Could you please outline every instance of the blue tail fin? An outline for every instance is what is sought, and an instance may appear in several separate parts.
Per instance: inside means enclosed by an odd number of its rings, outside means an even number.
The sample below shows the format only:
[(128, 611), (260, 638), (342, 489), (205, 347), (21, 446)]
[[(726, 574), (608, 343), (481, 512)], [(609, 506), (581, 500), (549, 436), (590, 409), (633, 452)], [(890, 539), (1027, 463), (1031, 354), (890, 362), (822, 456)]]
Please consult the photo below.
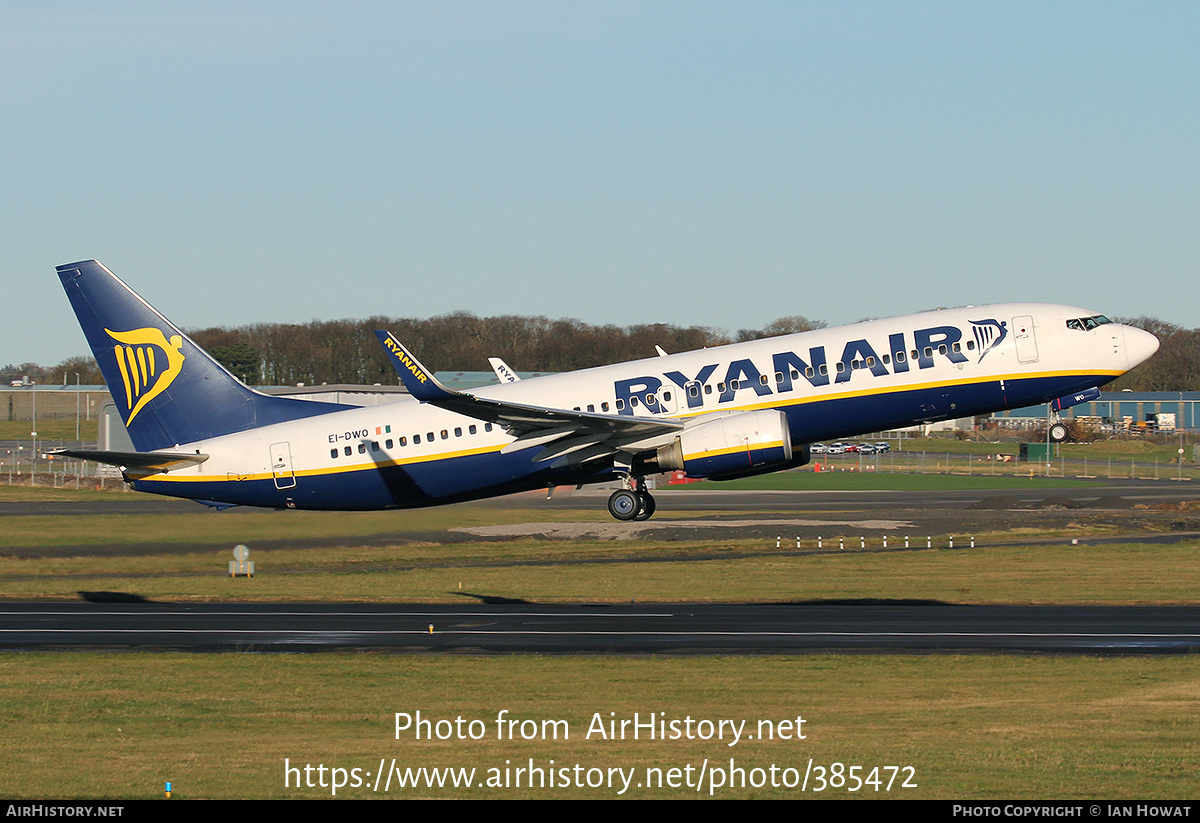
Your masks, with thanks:
[(135, 447), (140, 451), (162, 449), (267, 425), (319, 415), (352, 407), (270, 396), (252, 390), (226, 370), (101, 264), (93, 260), (58, 266), (57, 271)]

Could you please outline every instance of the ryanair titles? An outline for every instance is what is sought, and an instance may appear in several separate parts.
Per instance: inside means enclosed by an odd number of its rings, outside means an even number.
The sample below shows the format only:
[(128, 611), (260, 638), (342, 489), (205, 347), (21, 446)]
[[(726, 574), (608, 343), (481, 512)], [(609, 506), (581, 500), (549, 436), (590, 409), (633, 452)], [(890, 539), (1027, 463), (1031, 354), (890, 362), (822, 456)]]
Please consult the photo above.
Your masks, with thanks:
[[(738, 391), (753, 390), (758, 397), (790, 392), (801, 379), (814, 387), (848, 383), (855, 372), (869, 373), (874, 377), (932, 368), (939, 357), (955, 364), (969, 362), (962, 345), (963, 330), (954, 326), (937, 326), (913, 331), (910, 336), (903, 333), (889, 334), (882, 356), (866, 338), (847, 341), (838, 359), (831, 364), (824, 345), (809, 348), (806, 357), (792, 350), (772, 354), (771, 370), (765, 373), (750, 359), (735, 359), (727, 365), (722, 380), (717, 374), (719, 364), (705, 365), (694, 376), (675, 371), (664, 372), (665, 381), (653, 375), (615, 381), (614, 388), (620, 414), (633, 415), (639, 406), (652, 413), (673, 412), (662, 404), (663, 389), (676, 385), (688, 408), (701, 408), (711, 380), (717, 375), (717, 402), (733, 401)], [(1007, 338), (1006, 323), (989, 319), (971, 322), (973, 337), (966, 347), (981, 359)]]
[(389, 336), (382, 338), (384, 345), (402, 367), (412, 373), (415, 378), (422, 383), (427, 382), (427, 377), (418, 364), (414, 362), (407, 352)]

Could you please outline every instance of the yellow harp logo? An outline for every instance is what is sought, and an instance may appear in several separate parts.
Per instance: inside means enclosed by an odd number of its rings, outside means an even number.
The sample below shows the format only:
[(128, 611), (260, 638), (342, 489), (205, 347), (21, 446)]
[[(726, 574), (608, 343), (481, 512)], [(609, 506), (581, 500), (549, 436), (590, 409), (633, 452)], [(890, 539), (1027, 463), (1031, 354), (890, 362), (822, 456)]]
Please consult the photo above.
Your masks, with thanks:
[(113, 350), (123, 380), (129, 415), (125, 424), (131, 424), (139, 411), (155, 397), (165, 390), (180, 372), (184, 359), (182, 352), (182, 337), (174, 334), (168, 341), (162, 331), (156, 328), (143, 328), (122, 332), (114, 332), (105, 328), (106, 333), (117, 342)]

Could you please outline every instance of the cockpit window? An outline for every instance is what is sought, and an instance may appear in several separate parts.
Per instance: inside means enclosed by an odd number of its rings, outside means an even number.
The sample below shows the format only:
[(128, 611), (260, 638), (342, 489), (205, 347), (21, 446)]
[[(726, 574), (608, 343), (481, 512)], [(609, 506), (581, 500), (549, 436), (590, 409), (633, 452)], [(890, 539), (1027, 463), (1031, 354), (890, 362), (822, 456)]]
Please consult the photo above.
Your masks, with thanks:
[(1089, 317), (1070, 319), (1065, 322), (1068, 329), (1083, 331), (1089, 331), (1103, 325), (1113, 322), (1103, 315), (1097, 315)]

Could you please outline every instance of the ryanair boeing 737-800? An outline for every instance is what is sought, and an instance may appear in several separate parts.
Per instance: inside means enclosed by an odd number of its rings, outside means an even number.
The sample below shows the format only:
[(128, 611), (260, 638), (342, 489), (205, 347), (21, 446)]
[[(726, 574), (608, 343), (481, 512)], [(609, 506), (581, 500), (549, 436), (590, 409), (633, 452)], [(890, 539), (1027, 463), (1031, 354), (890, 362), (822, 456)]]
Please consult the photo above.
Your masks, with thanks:
[(681, 470), (692, 478), (732, 479), (806, 464), (812, 442), (1055, 401), (1060, 408), (1092, 398), (1101, 386), (1145, 361), (1159, 348), (1156, 337), (1086, 309), (1044, 304), (1009, 304), (943, 310), (747, 342), (493, 385), (468, 393), (447, 389), (388, 331), (377, 333), (411, 398), (367, 408), (264, 395), (239, 381), (101, 264), (93, 260), (58, 267), (59, 276), (123, 418), (136, 452), (63, 450), (61, 454), (117, 465), (134, 489), (216, 505), (338, 510), (411, 508), (489, 497), (536, 488), (622, 481), (609, 500), (609, 512), (620, 521), (651, 517), (656, 503), (641, 480), (649, 474)]

